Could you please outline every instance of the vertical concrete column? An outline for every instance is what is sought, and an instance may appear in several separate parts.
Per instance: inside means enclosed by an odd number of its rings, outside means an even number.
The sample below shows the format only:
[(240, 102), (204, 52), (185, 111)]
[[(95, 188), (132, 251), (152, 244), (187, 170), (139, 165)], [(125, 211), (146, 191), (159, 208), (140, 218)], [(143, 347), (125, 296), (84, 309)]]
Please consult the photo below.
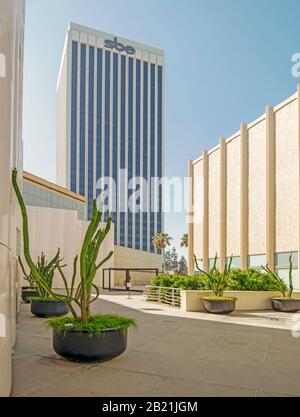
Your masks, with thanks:
[(203, 270), (208, 273), (209, 267), (209, 261), (208, 263), (209, 255), (209, 165), (208, 152), (206, 149), (203, 154), (203, 210), (202, 243)]
[(300, 85), (299, 83), (297, 87), (298, 107), (298, 199), (299, 197), (298, 204), (298, 254), (298, 284), (300, 289)]
[(241, 269), (244, 270), (248, 269), (248, 199), (248, 177), (249, 173), (248, 164), (248, 157), (249, 153), (248, 148), (248, 130), (246, 124), (241, 124), (240, 129), (240, 175), (241, 187), (240, 194), (241, 198), (240, 205), (241, 218), (240, 233), (240, 251)]
[(275, 146), (275, 132), (274, 109), (270, 106), (266, 106), (266, 151), (267, 159), (266, 182), (267, 180), (266, 189), (267, 194), (266, 199), (267, 204), (266, 223), (266, 254), (267, 262), (271, 270), (274, 270), (275, 237), (275, 154), (276, 150)]
[(226, 251), (227, 241), (226, 237), (227, 215), (227, 165), (226, 144), (223, 138), (220, 141), (220, 214), (219, 247), (220, 247), (219, 252), (219, 265), (220, 271), (223, 271), (225, 267), (226, 257)]
[(188, 271), (189, 275), (193, 275), (195, 271), (194, 258), (194, 202), (194, 191), (195, 193), (194, 186), (195, 186), (194, 181), (194, 170), (193, 161), (190, 160), (188, 164), (189, 187), (189, 207), (188, 222), (189, 220), (188, 229)]

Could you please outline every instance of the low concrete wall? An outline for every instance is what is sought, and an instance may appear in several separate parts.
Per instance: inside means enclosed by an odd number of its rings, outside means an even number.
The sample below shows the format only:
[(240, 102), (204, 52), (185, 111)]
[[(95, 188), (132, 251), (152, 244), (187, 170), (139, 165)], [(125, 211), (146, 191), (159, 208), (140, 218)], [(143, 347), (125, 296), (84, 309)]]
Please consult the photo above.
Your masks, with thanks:
[[(236, 310), (241, 311), (270, 310), (272, 309), (271, 300), (272, 298), (280, 296), (280, 293), (273, 291), (225, 291), (224, 296), (237, 298), (236, 306)], [(205, 311), (202, 298), (213, 293), (210, 291), (203, 291), (181, 290), (181, 310), (187, 312), (203, 312)], [(296, 291), (293, 298), (300, 299), (300, 291)]]

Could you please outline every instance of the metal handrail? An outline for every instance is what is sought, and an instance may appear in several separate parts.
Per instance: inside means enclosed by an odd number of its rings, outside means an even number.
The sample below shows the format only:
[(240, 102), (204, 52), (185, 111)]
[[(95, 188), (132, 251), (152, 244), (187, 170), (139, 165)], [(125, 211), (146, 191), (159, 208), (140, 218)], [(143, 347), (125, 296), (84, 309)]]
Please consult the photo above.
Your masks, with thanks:
[(156, 302), (160, 304), (165, 304), (170, 305), (174, 307), (180, 307), (181, 305), (181, 290), (178, 288), (163, 287), (155, 286), (146, 286), (145, 290), (144, 291), (144, 296), (146, 299), (146, 301), (152, 302)]

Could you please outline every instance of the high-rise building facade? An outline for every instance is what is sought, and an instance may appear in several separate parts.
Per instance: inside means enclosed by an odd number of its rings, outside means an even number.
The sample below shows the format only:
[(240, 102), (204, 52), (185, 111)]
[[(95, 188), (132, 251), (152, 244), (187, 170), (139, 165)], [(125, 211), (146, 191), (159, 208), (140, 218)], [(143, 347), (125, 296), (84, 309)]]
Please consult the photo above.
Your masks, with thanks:
[[(162, 179), (163, 173), (164, 68), (164, 52), (157, 49), (72, 23), (68, 30), (58, 84), (57, 109), (57, 183), (87, 198), (87, 218), (91, 217), (93, 198), (97, 197), (101, 190), (97, 183), (100, 178), (111, 178), (117, 186), (113, 199), (112, 215), (115, 226), (115, 244), (125, 247), (154, 252), (151, 241), (154, 234), (163, 230), (162, 196), (162, 186), (158, 182), (155, 187), (151, 187), (151, 179)], [(135, 211), (126, 202), (134, 200)], [(141, 211), (136, 207), (141, 204)]]

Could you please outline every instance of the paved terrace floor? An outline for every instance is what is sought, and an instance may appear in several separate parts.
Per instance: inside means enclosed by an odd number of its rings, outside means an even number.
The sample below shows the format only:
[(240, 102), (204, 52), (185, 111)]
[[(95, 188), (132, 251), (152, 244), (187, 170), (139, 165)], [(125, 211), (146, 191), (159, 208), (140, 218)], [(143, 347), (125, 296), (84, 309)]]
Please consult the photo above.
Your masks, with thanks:
[(14, 355), (14, 378), (12, 396), (28, 396), (32, 397), (45, 396), (91, 396), (95, 397), (144, 396), (148, 397), (175, 396), (258, 396), (300, 396), (300, 338), (293, 338), (290, 330), (283, 330), (283, 321), (292, 321), (290, 316), (281, 315), (281, 324), (263, 325), (262, 321), (273, 322), (272, 316), (266, 313), (259, 317), (243, 315), (234, 316), (240, 321), (245, 320), (243, 325), (228, 321), (228, 317), (206, 316), (195, 313), (182, 313), (178, 310), (146, 303), (138, 296), (128, 301), (126, 295), (104, 295), (102, 300), (97, 301), (94, 306), (95, 312), (120, 314), (135, 318), (138, 323), (138, 329), (130, 331), (128, 351), (123, 355), (109, 362), (101, 364), (79, 364), (65, 361), (53, 353), (51, 343), (51, 330), (43, 326), (44, 320), (31, 316), (28, 305), (22, 305), (19, 318), (16, 351)]

